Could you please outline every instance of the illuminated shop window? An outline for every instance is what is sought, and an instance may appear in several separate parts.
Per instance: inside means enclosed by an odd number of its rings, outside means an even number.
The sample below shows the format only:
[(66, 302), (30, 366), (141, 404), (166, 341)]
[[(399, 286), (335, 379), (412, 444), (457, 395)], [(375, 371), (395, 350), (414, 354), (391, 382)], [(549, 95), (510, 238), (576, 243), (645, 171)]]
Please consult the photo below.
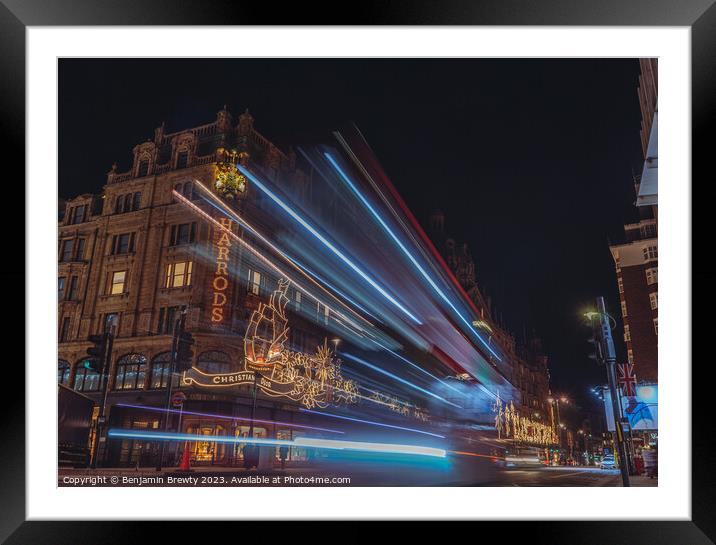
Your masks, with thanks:
[(186, 262), (180, 262), (168, 264), (166, 268), (165, 287), (168, 288), (174, 288), (187, 286), (191, 285), (191, 281), (193, 262), (188, 261)]
[(69, 362), (60, 359), (58, 362), (58, 383), (63, 385), (67, 385), (69, 383), (70, 375), (71, 368)]
[(122, 357), (117, 361), (114, 379), (114, 390), (143, 389), (144, 385), (147, 365), (146, 358), (140, 354), (132, 353), (134, 354), (128, 354)]
[[(165, 352), (159, 354), (153, 358), (151, 366), (151, 371), (150, 388), (157, 389), (166, 388), (168, 377), (170, 373), (170, 352)], [(173, 376), (172, 385), (174, 387), (179, 387), (179, 375), (178, 373)]]
[(651, 309), (654, 310), (658, 308), (658, 296), (656, 292), (654, 292), (649, 294), (650, 306)]
[(203, 372), (211, 374), (215, 374), (230, 373), (232, 370), (232, 364), (230, 356), (227, 353), (219, 351), (206, 351), (199, 354), (197, 361), (197, 367)]
[(117, 271), (112, 273), (110, 290), (111, 295), (121, 294), (125, 293), (126, 275), (128, 271)]
[(84, 366), (84, 360), (82, 360), (76, 364), (76, 371), (75, 375), (74, 388), (76, 391), (89, 392), (99, 391), (100, 387), (100, 376), (96, 371), (88, 369)]

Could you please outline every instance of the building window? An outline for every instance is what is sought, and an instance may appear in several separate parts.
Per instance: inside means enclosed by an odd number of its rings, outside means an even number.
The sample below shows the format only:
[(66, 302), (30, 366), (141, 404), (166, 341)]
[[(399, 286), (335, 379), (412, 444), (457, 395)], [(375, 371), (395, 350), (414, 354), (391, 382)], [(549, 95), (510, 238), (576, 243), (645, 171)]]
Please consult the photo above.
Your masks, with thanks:
[(300, 291), (296, 290), (295, 293), (295, 307), (296, 311), (300, 311), (301, 310), (302, 296)]
[(652, 285), (658, 283), (658, 268), (650, 268), (645, 270), (646, 276), (646, 281), (648, 285)]
[(70, 317), (64, 317), (62, 321), (59, 338), (59, 342), (66, 342), (69, 337)]
[(188, 161), (189, 155), (188, 151), (182, 151), (177, 154), (177, 160), (176, 167), (177, 169), (186, 168), (188, 165)]
[(626, 317), (627, 315), (627, 308), (626, 303), (625, 301), (621, 301), (621, 312), (623, 317)]
[(629, 325), (625, 324), (624, 327), (624, 340), (628, 342), (631, 341), (630, 329)]
[(115, 213), (118, 214), (123, 212), (124, 208), (124, 204), (125, 196), (121, 195), (117, 197), (115, 205)]
[(60, 301), (64, 299), (66, 278), (64, 277), (59, 277), (58, 280), (58, 300)]
[(647, 261), (655, 259), (657, 259), (658, 255), (657, 246), (655, 245), (651, 245), (643, 248), (643, 252), (644, 260)]
[(86, 239), (82, 238), (78, 238), (75, 245), (75, 253), (74, 251), (76, 261), (81, 261), (84, 259), (85, 245)]
[(196, 222), (174, 225), (171, 227), (170, 238), (170, 246), (174, 246), (192, 243), (195, 241)]
[(165, 288), (177, 288), (191, 285), (191, 280), (193, 264), (192, 261), (172, 263), (167, 265), (166, 269)]
[(653, 323), (655, 335), (658, 335), (658, 318), (654, 318), (653, 321)]
[(248, 274), (248, 292), (259, 296), (261, 289), (262, 285), (262, 276), (260, 272), (253, 270), (249, 269)]
[(183, 196), (187, 198), (188, 199), (193, 200), (193, 183), (191, 182), (187, 182), (183, 184), (182, 192)]
[(173, 334), (174, 324), (179, 315), (187, 306), (181, 305), (183, 306), (176, 306), (161, 308), (159, 314), (157, 329), (157, 334)]
[(317, 317), (319, 320), (323, 320), (324, 324), (328, 324), (330, 312), (328, 307), (324, 305), (317, 301)]
[[(156, 355), (152, 361), (151, 370), (150, 388), (157, 389), (166, 388), (168, 377), (170, 373), (170, 351)], [(172, 382), (172, 387), (179, 387), (179, 374), (174, 374)]]
[(76, 369), (75, 376), (74, 387), (75, 391), (92, 392), (100, 390), (100, 376), (95, 370), (87, 369), (84, 365), (84, 359), (76, 365)]
[(229, 355), (224, 352), (218, 351), (208, 351), (200, 354), (197, 360), (197, 367), (203, 372), (211, 374), (219, 374), (230, 373), (232, 369), (231, 359)]
[(84, 205), (73, 207), (71, 215), (71, 220), (70, 224), (76, 224), (84, 222), (85, 216), (86, 206)]
[(138, 173), (138, 177), (142, 177), (147, 176), (149, 168), (149, 161), (147, 160), (143, 160), (139, 162)]
[(128, 271), (116, 271), (112, 273), (110, 290), (110, 294), (113, 295), (121, 294), (125, 293), (126, 275)]
[(654, 310), (658, 308), (658, 297), (656, 292), (649, 293), (650, 307), (653, 311)]
[(69, 383), (70, 375), (71, 368), (69, 362), (62, 360), (58, 360), (58, 384), (65, 385)]
[(73, 239), (66, 239), (61, 242), (60, 261), (65, 262), (71, 261), (72, 257), (73, 249)]
[(655, 224), (647, 224), (640, 227), (641, 233), (643, 239), (654, 238), (657, 236), (657, 229)]
[(146, 358), (140, 354), (133, 353), (121, 357), (117, 362), (114, 380), (114, 390), (128, 390), (143, 389), (146, 372)]
[(141, 193), (139, 192), (135, 192), (132, 197), (132, 210), (137, 210), (140, 208), (141, 200)]
[(624, 291), (623, 280), (621, 277), (618, 277), (618, 290), (620, 294), (625, 292)]
[(135, 251), (135, 233), (126, 233), (118, 235), (114, 235), (112, 241), (112, 255), (118, 255), (132, 253)]
[(67, 297), (69, 301), (70, 300), (76, 300), (77, 298), (78, 277), (73, 275), (70, 279), (70, 283)]

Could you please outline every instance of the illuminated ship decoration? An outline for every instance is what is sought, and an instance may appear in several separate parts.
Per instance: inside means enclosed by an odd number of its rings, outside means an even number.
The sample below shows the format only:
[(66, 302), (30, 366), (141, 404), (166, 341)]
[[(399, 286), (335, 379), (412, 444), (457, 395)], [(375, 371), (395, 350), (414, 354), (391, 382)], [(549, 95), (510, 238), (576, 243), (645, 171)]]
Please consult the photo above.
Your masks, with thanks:
[(271, 294), (268, 304), (262, 302), (251, 315), (244, 339), (244, 370), (233, 373), (208, 374), (195, 367), (182, 374), (182, 384), (209, 387), (228, 387), (254, 384), (268, 395), (286, 397), (298, 402), (307, 408), (319, 407), (324, 408), (331, 404), (348, 403), (357, 403), (359, 399), (358, 385), (355, 381), (344, 378), (341, 372), (341, 360), (334, 357), (326, 338), (313, 355), (289, 350), (285, 346), (289, 332), (288, 322), (285, 309), (288, 302), (287, 291), (290, 284), (288, 280), (280, 279), (276, 290)]
[(228, 200), (233, 200), (246, 191), (246, 179), (240, 172), (237, 167), (236, 162), (239, 155), (235, 150), (227, 151), (221, 148), (217, 152), (220, 160), (215, 163), (214, 168), (214, 185), (218, 193), (224, 198)]

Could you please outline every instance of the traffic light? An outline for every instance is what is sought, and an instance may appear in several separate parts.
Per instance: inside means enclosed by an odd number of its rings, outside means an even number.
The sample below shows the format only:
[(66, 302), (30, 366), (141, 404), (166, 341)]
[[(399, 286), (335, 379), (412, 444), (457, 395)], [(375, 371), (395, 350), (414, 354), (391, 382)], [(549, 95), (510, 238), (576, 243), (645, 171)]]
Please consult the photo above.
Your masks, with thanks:
[(103, 370), (107, 344), (107, 334), (102, 334), (100, 335), (90, 335), (87, 340), (93, 344), (87, 350), (87, 355), (90, 357), (84, 362), (84, 366), (88, 369), (93, 370), (101, 374)]
[(182, 329), (179, 332), (177, 341), (176, 364), (177, 371), (185, 371), (191, 369), (194, 355), (191, 347), (196, 343), (191, 333)]
[(588, 355), (589, 358), (595, 361), (595, 363), (599, 364), (603, 363), (604, 359), (603, 356), (601, 339), (594, 333), (588, 340), (589, 343), (593, 345), (593, 348)]

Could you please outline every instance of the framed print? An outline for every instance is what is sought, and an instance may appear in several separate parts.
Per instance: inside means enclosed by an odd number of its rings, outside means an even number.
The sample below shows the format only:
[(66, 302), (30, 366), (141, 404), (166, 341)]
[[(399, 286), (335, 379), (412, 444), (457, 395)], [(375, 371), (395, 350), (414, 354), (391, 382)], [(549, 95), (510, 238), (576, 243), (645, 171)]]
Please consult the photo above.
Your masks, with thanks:
[[(691, 276), (691, 197), (691, 170), (707, 163), (705, 136), (712, 118), (714, 9), (708, 2), (691, 2), (678, 8), (638, 3), (608, 7), (556, 2), (536, 9), (512, 3), (375, 3), (361, 6), (355, 22), (336, 17), (317, 27), (309, 9), (271, 14), (244, 4), (185, 5), (170, 12), (150, 2), (139, 13), (118, 5), (5, 1), (1, 9), (5, 73), (3, 113), (8, 157), (25, 157), (26, 262), (26, 366), (6, 365), (13, 392), (24, 391), (25, 407), (7, 405), (4, 538), (10, 543), (128, 542), (145, 539), (147, 525), (205, 535), (215, 521), (286, 520), (474, 520), (541, 542), (711, 543), (713, 501), (704, 370), (691, 364), (691, 292), (708, 277)], [(14, 264), (8, 292), (22, 281)], [(8, 230), (8, 247), (20, 240)]]

